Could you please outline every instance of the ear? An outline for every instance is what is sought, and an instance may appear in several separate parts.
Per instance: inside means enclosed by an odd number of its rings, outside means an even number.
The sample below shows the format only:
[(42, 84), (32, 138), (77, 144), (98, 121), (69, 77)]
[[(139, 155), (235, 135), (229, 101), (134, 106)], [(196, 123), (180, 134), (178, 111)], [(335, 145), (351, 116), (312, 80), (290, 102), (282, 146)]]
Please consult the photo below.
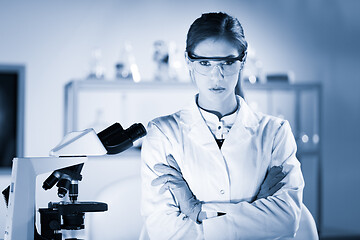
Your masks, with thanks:
[(194, 83), (196, 83), (195, 81), (194, 72), (193, 74), (193, 69), (191, 68), (189, 68), (189, 72), (191, 81)]
[(188, 57), (188, 54), (185, 50), (184, 57), (185, 55), (185, 60), (187, 65), (188, 71), (189, 69), (189, 74), (192, 81), (193, 82), (195, 82), (195, 80), (192, 65), (191, 67), (191, 63)]
[(184, 55), (185, 59), (186, 62), (188, 67), (190, 68), (190, 61), (188, 57), (188, 53), (185, 51)]
[(247, 51), (245, 51), (243, 59), (241, 63), (241, 70), (242, 70), (246, 61), (247, 57)]

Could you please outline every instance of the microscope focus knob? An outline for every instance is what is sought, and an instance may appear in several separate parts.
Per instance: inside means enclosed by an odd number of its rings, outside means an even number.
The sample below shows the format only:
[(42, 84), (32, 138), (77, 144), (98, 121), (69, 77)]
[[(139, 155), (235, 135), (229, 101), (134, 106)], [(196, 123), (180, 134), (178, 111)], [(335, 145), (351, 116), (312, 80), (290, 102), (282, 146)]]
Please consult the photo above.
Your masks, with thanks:
[(55, 230), (61, 229), (61, 226), (59, 222), (55, 220), (52, 220), (49, 224), (50, 229)]

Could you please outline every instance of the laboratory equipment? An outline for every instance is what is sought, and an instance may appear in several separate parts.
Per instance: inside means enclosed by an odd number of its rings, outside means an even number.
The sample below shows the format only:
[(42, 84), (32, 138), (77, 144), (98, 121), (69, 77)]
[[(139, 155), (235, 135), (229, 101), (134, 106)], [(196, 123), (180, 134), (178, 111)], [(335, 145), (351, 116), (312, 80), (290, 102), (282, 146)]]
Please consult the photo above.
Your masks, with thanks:
[(104, 79), (105, 77), (105, 70), (102, 63), (102, 50), (99, 48), (95, 48), (92, 52), (92, 56), (90, 64), (90, 72), (87, 78), (87, 79), (94, 80)]
[(133, 54), (133, 50), (132, 45), (128, 42), (127, 41), (122, 49), (119, 56), (118, 60), (115, 65), (115, 78), (118, 80), (130, 80), (135, 82), (139, 82), (141, 79), (140, 73), (138, 67), (136, 63), (135, 55)]
[[(146, 134), (146, 130), (142, 124), (134, 124), (127, 129), (123, 129), (119, 123), (116, 123), (97, 134), (93, 129), (87, 129), (80, 132), (73, 132), (66, 135), (59, 145), (54, 148), (50, 153), (52, 156), (48, 157), (26, 158), (15, 158), (13, 161), (12, 173), (8, 199), (7, 220), (4, 239), (46, 239), (62, 239), (62, 230), (76, 231), (84, 229), (84, 216), (85, 212), (107, 211), (107, 204), (98, 202), (81, 202), (77, 201), (78, 195), (78, 181), (82, 180), (81, 171), (84, 163), (93, 156), (119, 153), (131, 147), (133, 142)], [(50, 202), (47, 208), (40, 209), (40, 218), (41, 234), (38, 234), (35, 225), (35, 202), (36, 176), (53, 170), (52, 174), (44, 181), (43, 188), (46, 190), (52, 188), (57, 182), (58, 192), (58, 196), (63, 200), (59, 202)], [(73, 240), (78, 239), (72, 237)]]
[(154, 45), (153, 59), (156, 65), (156, 69), (154, 75), (154, 79), (157, 81), (166, 81), (170, 80), (169, 69), (169, 50), (167, 45), (165, 41), (159, 40), (158, 40), (154, 42), (153, 47)]

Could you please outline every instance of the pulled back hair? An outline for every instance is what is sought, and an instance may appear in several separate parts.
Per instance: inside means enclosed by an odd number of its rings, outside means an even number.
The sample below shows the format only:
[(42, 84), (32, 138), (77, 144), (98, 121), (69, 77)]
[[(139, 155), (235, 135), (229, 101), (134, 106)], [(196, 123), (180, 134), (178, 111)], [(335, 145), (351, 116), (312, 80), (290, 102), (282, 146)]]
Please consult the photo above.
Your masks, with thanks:
[(242, 58), (245, 56), (248, 44), (245, 38), (243, 29), (240, 23), (237, 18), (230, 16), (225, 13), (220, 12), (216, 13), (204, 13), (201, 17), (196, 19), (191, 26), (187, 34), (186, 47), (186, 52), (192, 54), (193, 54), (194, 50), (199, 43), (209, 38), (224, 38), (231, 42), (238, 48), (239, 54)]
[[(245, 61), (248, 44), (245, 38), (243, 29), (240, 23), (237, 18), (231, 16), (225, 13), (218, 12), (216, 13), (207, 13), (203, 14), (192, 23), (187, 34), (186, 47), (186, 52), (189, 54), (194, 54), (194, 50), (199, 43), (209, 38), (224, 38), (226, 39), (237, 47), (239, 54), (239, 56), (243, 58), (243, 62)], [(239, 73), (239, 79), (234, 92), (244, 98), (244, 94), (241, 86), (240, 75)]]

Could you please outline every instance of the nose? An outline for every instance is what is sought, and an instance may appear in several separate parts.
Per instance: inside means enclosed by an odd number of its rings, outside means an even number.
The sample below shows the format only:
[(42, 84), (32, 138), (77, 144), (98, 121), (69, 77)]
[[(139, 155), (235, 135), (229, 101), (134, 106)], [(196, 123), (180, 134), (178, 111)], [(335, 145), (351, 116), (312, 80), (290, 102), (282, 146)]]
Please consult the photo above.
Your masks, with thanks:
[(215, 65), (211, 71), (211, 78), (216, 80), (220, 80), (224, 79), (224, 76), (222, 67), (219, 65)]

